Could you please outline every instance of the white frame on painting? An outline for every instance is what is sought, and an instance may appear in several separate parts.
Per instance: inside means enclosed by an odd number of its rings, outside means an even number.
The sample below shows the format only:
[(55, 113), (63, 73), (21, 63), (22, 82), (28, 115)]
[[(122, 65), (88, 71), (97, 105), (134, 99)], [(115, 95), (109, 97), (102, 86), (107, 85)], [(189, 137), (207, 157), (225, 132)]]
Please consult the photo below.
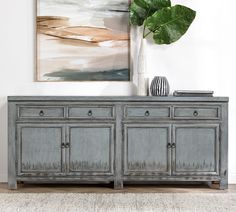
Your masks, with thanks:
[(129, 15), (128, 9), (129, 5), (129, 0), (96, 0), (92, 1), (84, 0), (36, 0), (37, 16), (37, 62), (36, 81), (45, 82), (51, 81), (55, 82), (68, 81), (131, 81), (130, 48), (130, 38)]

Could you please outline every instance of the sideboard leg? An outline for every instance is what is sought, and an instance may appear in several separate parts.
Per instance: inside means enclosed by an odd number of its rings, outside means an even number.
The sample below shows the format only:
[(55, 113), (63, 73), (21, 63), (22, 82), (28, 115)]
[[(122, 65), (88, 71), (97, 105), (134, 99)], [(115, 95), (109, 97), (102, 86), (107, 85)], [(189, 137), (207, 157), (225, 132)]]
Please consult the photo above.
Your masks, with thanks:
[(228, 180), (224, 179), (222, 179), (219, 184), (219, 189), (221, 190), (228, 189)]
[(8, 188), (11, 189), (17, 189), (16, 170), (16, 132), (17, 132), (16, 128), (16, 124), (17, 108), (15, 103), (13, 102), (9, 102), (8, 105), (8, 147)]
[(119, 180), (121, 181), (114, 181), (114, 189), (118, 189), (116, 190), (120, 189), (123, 189), (123, 181)]
[(212, 181), (208, 182), (209, 187), (213, 189), (220, 189), (221, 190), (228, 189), (228, 182), (226, 180), (223, 180), (219, 181)]
[(17, 188), (17, 181), (13, 180), (12, 181), (8, 181), (8, 189), (12, 190), (16, 190)]

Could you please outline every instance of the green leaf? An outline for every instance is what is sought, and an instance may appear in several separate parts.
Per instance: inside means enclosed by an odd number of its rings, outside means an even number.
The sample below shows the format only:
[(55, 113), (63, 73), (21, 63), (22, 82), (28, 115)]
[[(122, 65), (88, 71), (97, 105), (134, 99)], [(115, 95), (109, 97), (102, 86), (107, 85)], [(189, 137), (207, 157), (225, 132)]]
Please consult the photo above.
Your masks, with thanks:
[(178, 40), (184, 35), (195, 18), (196, 14), (196, 12), (189, 8), (181, 5), (176, 5), (176, 6), (164, 8), (156, 12), (151, 16), (147, 18), (145, 22), (145, 26), (152, 32), (153, 32), (153, 38), (156, 44), (169, 44), (174, 42)]
[(171, 5), (171, 1), (169, 0), (146, 0), (146, 1), (150, 8), (152, 8), (152, 10), (159, 10), (166, 7), (170, 7)]
[(144, 24), (143, 23), (145, 19), (147, 16), (147, 11), (144, 9), (140, 7), (133, 2), (130, 7), (130, 20), (131, 24), (140, 26)]
[(135, 0), (131, 3), (130, 10), (130, 20), (131, 24), (141, 26), (146, 18), (150, 16), (156, 12), (156, 11), (165, 7), (167, 7), (171, 6), (171, 4), (170, 0)]
[(145, 0), (134, 0), (134, 3), (140, 7), (147, 10), (149, 9), (149, 6)]

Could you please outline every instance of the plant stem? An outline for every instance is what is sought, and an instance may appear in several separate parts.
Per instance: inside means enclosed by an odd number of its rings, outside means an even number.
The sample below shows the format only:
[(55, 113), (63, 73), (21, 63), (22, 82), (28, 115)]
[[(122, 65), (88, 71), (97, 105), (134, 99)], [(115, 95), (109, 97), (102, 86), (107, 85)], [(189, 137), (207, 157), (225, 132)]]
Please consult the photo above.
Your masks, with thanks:
[(143, 38), (145, 38), (145, 34), (146, 26), (144, 24), (143, 33)]
[(147, 34), (143, 34), (143, 38), (145, 38), (151, 33), (153, 32), (151, 31), (150, 30)]

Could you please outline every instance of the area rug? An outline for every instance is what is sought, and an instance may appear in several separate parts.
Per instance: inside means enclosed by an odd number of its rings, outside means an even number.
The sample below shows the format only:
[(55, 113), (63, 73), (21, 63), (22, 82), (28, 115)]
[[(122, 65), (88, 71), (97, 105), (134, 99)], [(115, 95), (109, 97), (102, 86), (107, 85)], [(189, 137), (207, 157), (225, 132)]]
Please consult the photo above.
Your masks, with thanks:
[(87, 193), (31, 193), (0, 193), (0, 211), (3, 212), (78, 212), (139, 212), (143, 211), (148, 212), (236, 212), (236, 193), (229, 194), (225, 193), (191, 193), (193, 194), (185, 193), (119, 193), (115, 194)]

